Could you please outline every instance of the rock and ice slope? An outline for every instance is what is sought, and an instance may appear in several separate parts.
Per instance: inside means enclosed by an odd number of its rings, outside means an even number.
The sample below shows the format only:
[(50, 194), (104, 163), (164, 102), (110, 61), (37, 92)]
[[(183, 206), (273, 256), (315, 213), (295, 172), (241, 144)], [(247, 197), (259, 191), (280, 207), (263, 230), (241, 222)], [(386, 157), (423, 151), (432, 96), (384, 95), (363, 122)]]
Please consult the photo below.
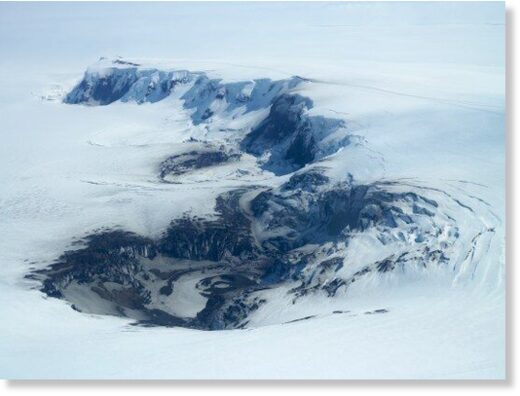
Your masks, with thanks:
[[(300, 78), (272, 81), (268, 79), (228, 83), (189, 71), (161, 71), (118, 59), (111, 63), (105, 59), (89, 69), (81, 81), (64, 99), (66, 104), (109, 105), (116, 102), (154, 103), (168, 98), (180, 104), (190, 118), (193, 132), (186, 141), (186, 150), (162, 160), (156, 172), (157, 184), (176, 183), (180, 189), (191, 177), (217, 187), (227, 178), (238, 182), (237, 186), (216, 195), (212, 214), (188, 212), (175, 219), (155, 238), (121, 229), (106, 229), (90, 234), (78, 243), (83, 245), (64, 253), (48, 268), (37, 270), (27, 276), (43, 283), (42, 291), (49, 296), (65, 299), (79, 312), (129, 317), (143, 324), (178, 326), (207, 330), (243, 328), (305, 320), (324, 314), (343, 314), (351, 311), (316, 305), (315, 301), (326, 297), (339, 305), (348, 303), (351, 295), (366, 293), (411, 277), (418, 280), (440, 279), (448, 285), (463, 279), (473, 279), (496, 233), (497, 219), (483, 220), (480, 214), (493, 215), (476, 196), (471, 202), (448, 186), (440, 188), (422, 182), (377, 176), (384, 157), (371, 151), (367, 142), (350, 131), (348, 118), (334, 118), (308, 114), (313, 105), (311, 99), (293, 91), (299, 86), (316, 84)], [(360, 176), (343, 158), (352, 156), (371, 176)], [(238, 129), (221, 127), (256, 111), (260, 116), (244, 121)], [(368, 312), (388, 313), (388, 307), (383, 307)], [(191, 193), (188, 186), (184, 192), (189, 200)], [(241, 161), (249, 154), (257, 159)]]
[[(503, 6), (489, 3), (362, 3), (311, 3), (296, 7), (290, 3), (218, 4), (218, 12), (211, 4), (64, 4), (50, 8), (38, 4), (0, 5), (0, 135), (0, 262), (0, 376), (10, 378), (237, 378), (360, 379), (505, 378), (504, 123)], [(175, 61), (106, 59), (89, 69), (85, 90), (76, 89), (86, 64), (116, 48), (119, 53), (154, 58), (175, 57)], [(105, 77), (106, 86), (95, 84), (97, 72)], [(284, 134), (275, 127), (281, 120), (288, 126)], [(111, 72), (128, 78), (115, 83)], [(133, 23), (148, 29), (125, 29)], [(277, 138), (266, 143), (265, 134)]]
[[(64, 376), (95, 377), (125, 376), (153, 378), (233, 377), (338, 378), (499, 377), (503, 334), (503, 225), (499, 201), (484, 168), (480, 179), (474, 178), (473, 164), (462, 163), (455, 171), (424, 172), (428, 159), (415, 163), (417, 170), (406, 166), (408, 161), (382, 133), (383, 146), (373, 137), (385, 123), (385, 133), (404, 127), (399, 116), (378, 115), (378, 107), (419, 111), (426, 126), (452, 107), (409, 99), (397, 101), (395, 95), (299, 78), (296, 86), (281, 82), (282, 88), (264, 108), (248, 111), (247, 100), (233, 106), (216, 96), (201, 102), (201, 108), (211, 108), (214, 114), (199, 122), (195, 115), (201, 109), (184, 98), (196, 81), (178, 84), (166, 97), (153, 103), (137, 100), (100, 105), (85, 97), (84, 105), (36, 100), (33, 105), (60, 115), (57, 119), (83, 120), (79, 137), (49, 120), (44, 126), (48, 136), (33, 136), (34, 155), (28, 158), (23, 178), (7, 180), (11, 187), (1, 207), (16, 240), (6, 235), (12, 260), (25, 263), (13, 269), (3, 308), (7, 315), (18, 315), (36, 298), (40, 311), (24, 320), (39, 322), (51, 317), (60, 330), (45, 326), (45, 343), (50, 349), (60, 337), (60, 355), (65, 361), (76, 343), (62, 344), (68, 332), (82, 339), (92, 359), (104, 354), (92, 345), (91, 332), (137, 356), (148, 352), (137, 345), (171, 349), (184, 360), (182, 367), (167, 358), (150, 361), (145, 370), (120, 372), (121, 360), (107, 359), (108, 371), (74, 365)], [(192, 357), (196, 350), (215, 343), (236, 362), (215, 371), (211, 362), (224, 356), (214, 349), (204, 362)], [(298, 164), (288, 147), (302, 137), (315, 155)], [(482, 119), (499, 119), (495, 114), (470, 109), (457, 111), (486, 130)], [(42, 377), (58, 375), (55, 368), (39, 363), (44, 354), (33, 356), (31, 371)], [(123, 75), (122, 70), (148, 70), (147, 66), (115, 64), (99, 75)], [(327, 98), (355, 96), (361, 101), (338, 102), (338, 114), (328, 110)], [(316, 358), (304, 364), (288, 358), (306, 350)], [(245, 369), (248, 359), (268, 362), (275, 358), (277, 364), (260, 364), (254, 373)], [(51, 135), (57, 142), (52, 152), (39, 152)], [(369, 98), (376, 113), (367, 115), (360, 102)], [(416, 367), (425, 352), (432, 358), (432, 365)], [(268, 345), (278, 345), (271, 359), (261, 353)], [(446, 358), (448, 352), (466, 356), (464, 360)], [(2, 347), (5, 354), (14, 354), (13, 343)], [(16, 331), (27, 339), (30, 325)], [(28, 364), (22, 353), (13, 366)], [(323, 362), (322, 355), (336, 362), (333, 368)], [(248, 344), (247, 359), (237, 351)], [(21, 243), (30, 245), (32, 253), (24, 253)], [(40, 219), (37, 223), (25, 216), (28, 212)], [(371, 368), (357, 365), (363, 358)], [(76, 93), (82, 82), (67, 91)], [(381, 99), (392, 96), (392, 106)]]

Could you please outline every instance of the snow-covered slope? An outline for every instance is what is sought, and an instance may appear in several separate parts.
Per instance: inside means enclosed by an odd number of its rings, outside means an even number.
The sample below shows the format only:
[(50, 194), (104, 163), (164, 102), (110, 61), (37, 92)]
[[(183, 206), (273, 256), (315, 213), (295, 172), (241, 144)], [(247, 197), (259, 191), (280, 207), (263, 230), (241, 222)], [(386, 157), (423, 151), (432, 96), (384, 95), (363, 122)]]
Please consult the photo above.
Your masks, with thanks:
[(1, 105), (8, 145), (2, 148), (2, 197), (0, 203), (3, 260), (1, 302), (2, 317), (10, 319), (2, 334), (0, 365), (3, 377), (148, 378), (499, 378), (504, 376), (504, 205), (503, 142), (504, 112), (503, 69), (499, 66), (437, 65), (318, 60), (310, 62), (256, 60), (244, 66), (204, 60), (101, 59), (82, 74), (75, 68), (54, 76), (54, 89), (46, 72), (1, 77)]

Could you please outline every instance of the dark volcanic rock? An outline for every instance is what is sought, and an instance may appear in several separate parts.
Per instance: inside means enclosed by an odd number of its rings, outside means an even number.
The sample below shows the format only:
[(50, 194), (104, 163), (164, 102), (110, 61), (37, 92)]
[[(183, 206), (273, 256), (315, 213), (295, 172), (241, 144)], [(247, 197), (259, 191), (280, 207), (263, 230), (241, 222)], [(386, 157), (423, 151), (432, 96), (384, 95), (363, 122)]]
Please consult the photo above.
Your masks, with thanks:
[(318, 190), (317, 189), (321, 186), (328, 184), (330, 180), (327, 176), (323, 174), (323, 169), (315, 168), (308, 171), (299, 173), (292, 175), (288, 182), (284, 183), (281, 187), (281, 191), (290, 191), (301, 190), (313, 192)]
[(159, 243), (161, 252), (171, 257), (198, 260), (220, 261), (224, 259), (236, 258), (241, 260), (257, 258), (257, 248), (251, 233), (251, 223), (241, 210), (238, 201), (243, 191), (235, 191), (217, 198), (216, 211), (220, 214), (216, 220), (202, 220), (191, 218), (183, 218), (174, 220)]
[(137, 68), (134, 67), (125, 69), (112, 68), (107, 72), (95, 79), (89, 79), (87, 72), (83, 79), (65, 98), (65, 103), (73, 104), (86, 103), (93, 103), (101, 105), (107, 105), (122, 98), (129, 91), (131, 87), (138, 79), (138, 75)]
[(261, 155), (265, 149), (271, 149), (285, 141), (288, 138), (294, 135), (302, 121), (304, 111), (312, 107), (312, 100), (298, 95), (292, 95), (284, 94), (277, 98), (273, 103), (267, 118), (242, 141), (242, 148), (251, 154)]
[(244, 107), (245, 112), (253, 111), (269, 107), (276, 97), (295, 87), (304, 81), (303, 79), (295, 76), (288, 79), (274, 81), (270, 79), (260, 79), (249, 81), (244, 81), (224, 83), (219, 79), (212, 79), (202, 73), (195, 81), (191, 87), (181, 98), (184, 102), (184, 107), (194, 111), (191, 115), (192, 121), (195, 125), (205, 122), (215, 114), (210, 108), (212, 104), (217, 103), (224, 106), (225, 112), (231, 112), (240, 107)]
[[(268, 116), (241, 141), (241, 149), (256, 156), (263, 156), (266, 152), (270, 153), (269, 159), (263, 163), (262, 167), (278, 175), (292, 172), (314, 161), (319, 154), (324, 155), (332, 154), (336, 149), (324, 150), (318, 146), (318, 141), (330, 134), (345, 126), (342, 120), (327, 118), (320, 116), (309, 116), (305, 113), (314, 106), (312, 101), (308, 98), (295, 94), (283, 94), (276, 98), (273, 102)], [(341, 141), (338, 147), (348, 144), (348, 140)]]
[[(88, 236), (83, 242), (87, 245), (83, 248), (65, 252), (56, 263), (45, 269), (35, 272), (45, 276), (42, 291), (53, 297), (62, 297), (61, 289), (65, 288), (73, 281), (82, 284), (90, 283), (94, 279), (98, 279), (102, 282), (113, 282), (131, 288), (127, 295), (121, 294), (117, 296), (112, 296), (112, 299), (132, 301), (134, 305), (137, 300), (146, 301), (145, 287), (136, 279), (135, 275), (143, 270), (139, 258), (142, 257), (152, 259), (156, 256), (157, 250), (154, 242), (148, 238), (144, 238), (132, 233), (121, 231), (108, 231)], [(97, 294), (103, 294), (103, 288), (97, 288)]]
[[(117, 60), (112, 63), (117, 66), (96, 70), (89, 70), (84, 74), (83, 78), (65, 98), (64, 103), (72, 104), (107, 105), (119, 100), (124, 101), (134, 101), (139, 103), (160, 101), (170, 95), (178, 84), (188, 84), (198, 74), (185, 71), (173, 71), (167, 72), (155, 69), (143, 69), (132, 63)], [(116, 67), (119, 65), (127, 66), (129, 67)]]
[(168, 175), (178, 176), (193, 170), (220, 165), (232, 161), (238, 161), (242, 155), (238, 153), (227, 152), (222, 146), (220, 150), (208, 151), (195, 150), (182, 154), (171, 156), (161, 163), (160, 168), (160, 176), (163, 180)]

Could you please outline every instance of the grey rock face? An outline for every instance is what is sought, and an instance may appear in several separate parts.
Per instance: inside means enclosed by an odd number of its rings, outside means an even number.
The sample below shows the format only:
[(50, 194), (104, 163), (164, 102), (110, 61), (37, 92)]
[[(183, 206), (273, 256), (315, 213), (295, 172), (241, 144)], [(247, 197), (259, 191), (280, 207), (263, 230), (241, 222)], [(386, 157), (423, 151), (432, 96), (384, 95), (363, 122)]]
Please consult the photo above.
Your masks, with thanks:
[(169, 157), (160, 164), (160, 178), (163, 179), (168, 175), (179, 176), (194, 170), (221, 165), (232, 161), (236, 161), (240, 160), (241, 154), (227, 151), (222, 146), (218, 149), (210, 150), (195, 150)]
[(124, 102), (133, 101), (139, 103), (160, 101), (170, 95), (177, 85), (191, 82), (195, 75), (186, 71), (165, 72), (155, 69), (141, 69), (137, 67), (122, 68), (114, 67), (99, 71), (87, 71), (78, 85), (65, 97), (64, 102), (70, 104), (107, 105), (119, 100)]
[(245, 113), (269, 107), (275, 98), (305, 81), (298, 77), (294, 77), (284, 80), (274, 81), (270, 79), (260, 79), (256, 80), (231, 83), (223, 83), (218, 79), (211, 79), (202, 73), (196, 80), (193, 85), (181, 98), (184, 102), (184, 107), (193, 111), (191, 116), (194, 124), (196, 125), (204, 122), (213, 116), (213, 111), (210, 109), (213, 104), (217, 104), (224, 108), (224, 111), (231, 112), (238, 108), (243, 107)]
[(88, 69), (82, 79), (64, 99), (64, 103), (73, 104), (106, 105), (119, 100), (124, 102), (133, 101), (140, 103), (148, 102), (153, 103), (164, 99), (174, 92), (179, 85), (187, 88), (180, 98), (183, 102), (185, 108), (192, 111), (191, 118), (195, 125), (204, 122), (213, 116), (213, 112), (210, 108), (214, 104), (224, 105), (222, 111), (229, 112), (242, 107), (245, 112), (268, 108), (276, 97), (294, 88), (306, 80), (296, 76), (282, 80), (261, 79), (230, 83), (224, 83), (219, 79), (211, 79), (205, 73), (182, 70), (163, 71), (152, 68), (143, 68), (138, 65), (118, 59), (112, 62), (114, 66), (97, 69)]
[[(345, 126), (342, 120), (326, 118), (319, 116), (309, 116), (304, 113), (314, 106), (310, 99), (294, 94), (284, 94), (276, 98), (271, 107), (268, 117), (261, 122), (259, 126), (249, 133), (241, 143), (241, 149), (254, 155), (261, 156), (267, 152), (271, 153), (268, 159), (262, 166), (263, 168), (269, 170), (278, 175), (292, 172), (312, 162), (322, 154), (329, 154), (333, 153), (321, 149), (319, 141), (330, 134)], [(345, 140), (340, 146), (348, 144)]]
[(238, 201), (242, 192), (238, 190), (217, 198), (216, 209), (219, 214), (218, 220), (207, 220), (188, 218), (174, 220), (166, 232), (160, 243), (161, 252), (171, 257), (198, 260), (220, 261), (226, 259), (236, 259), (243, 260), (254, 259), (257, 255), (255, 242), (251, 234), (251, 223), (241, 210)]

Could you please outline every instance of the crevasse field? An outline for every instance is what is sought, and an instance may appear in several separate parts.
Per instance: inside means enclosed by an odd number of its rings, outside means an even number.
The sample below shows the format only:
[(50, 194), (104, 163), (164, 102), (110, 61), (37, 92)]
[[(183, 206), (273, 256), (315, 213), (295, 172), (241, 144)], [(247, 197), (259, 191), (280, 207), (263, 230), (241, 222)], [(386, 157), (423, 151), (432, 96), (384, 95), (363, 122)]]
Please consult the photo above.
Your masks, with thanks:
[(16, 379), (503, 379), (505, 375), (505, 20), (503, 3), (339, 3), (0, 4), (0, 378)]

